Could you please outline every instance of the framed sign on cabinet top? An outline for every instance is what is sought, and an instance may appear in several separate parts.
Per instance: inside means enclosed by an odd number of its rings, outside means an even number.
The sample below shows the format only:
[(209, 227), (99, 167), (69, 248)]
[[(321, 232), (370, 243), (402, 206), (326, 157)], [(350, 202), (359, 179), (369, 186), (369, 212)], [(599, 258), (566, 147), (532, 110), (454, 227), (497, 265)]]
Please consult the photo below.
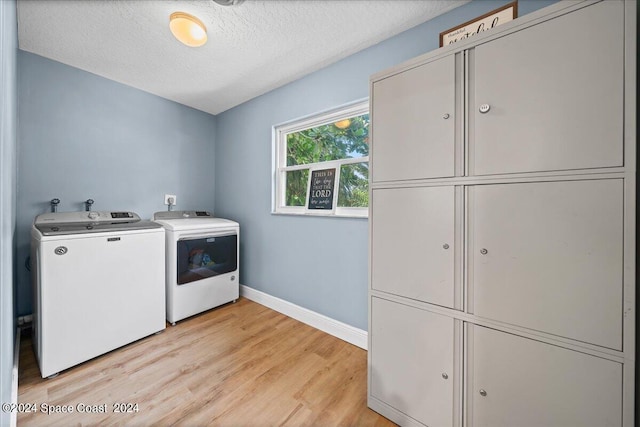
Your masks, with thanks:
[(474, 35), (493, 28), (497, 26), (511, 21), (517, 17), (517, 1), (514, 1), (490, 12), (447, 30), (440, 33), (440, 47), (446, 46)]

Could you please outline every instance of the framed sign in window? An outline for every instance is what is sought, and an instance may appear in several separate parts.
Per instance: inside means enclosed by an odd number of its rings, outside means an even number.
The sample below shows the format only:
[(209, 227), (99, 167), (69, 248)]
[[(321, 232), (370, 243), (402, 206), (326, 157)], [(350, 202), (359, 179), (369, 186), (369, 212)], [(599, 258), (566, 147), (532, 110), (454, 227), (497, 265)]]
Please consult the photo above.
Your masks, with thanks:
[(517, 1), (514, 1), (479, 17), (440, 33), (440, 47), (446, 46), (477, 34), (513, 20), (517, 17)]
[(330, 168), (328, 169), (323, 169), (311, 170), (309, 187), (308, 202), (307, 208), (310, 210), (334, 210), (334, 202), (336, 174), (336, 168)]

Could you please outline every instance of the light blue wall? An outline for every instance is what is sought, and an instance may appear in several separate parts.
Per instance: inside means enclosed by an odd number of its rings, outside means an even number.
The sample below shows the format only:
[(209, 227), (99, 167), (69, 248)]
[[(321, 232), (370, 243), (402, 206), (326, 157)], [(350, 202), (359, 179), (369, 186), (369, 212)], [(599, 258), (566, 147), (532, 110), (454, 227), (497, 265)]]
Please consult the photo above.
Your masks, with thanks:
[[(15, 335), (14, 296), (14, 247), (16, 180), (16, 136), (17, 96), (16, 69), (17, 37), (16, 0), (0, 1), (0, 402), (11, 402), (13, 357)], [(8, 426), (11, 420), (10, 414), (0, 411), (0, 426)]]
[[(501, 6), (508, 2), (483, 0), (470, 3), (349, 57), (292, 83), (243, 104), (219, 115), (216, 139), (216, 214), (239, 221), (242, 229), (241, 270), (240, 283), (362, 329), (367, 330), (368, 220), (355, 219), (284, 216), (271, 214), (272, 126), (367, 97), (369, 75), (437, 48), (440, 32)], [(519, 17), (556, 1), (519, 0)]]
[[(54, 196), (61, 199), (60, 211), (84, 210), (83, 201), (89, 198), (95, 199), (94, 210), (131, 210), (149, 219), (155, 211), (165, 210), (164, 193), (176, 194), (178, 203), (176, 209), (199, 209), (214, 210), (214, 159), (216, 120), (213, 116), (92, 74), (24, 51), (18, 52), (19, 145), (17, 211), (17, 315), (31, 313), (31, 289), (28, 272), (23, 264), (29, 254), (30, 228), (35, 216), (49, 210), (49, 202)], [(140, 263), (151, 262), (141, 254)]]

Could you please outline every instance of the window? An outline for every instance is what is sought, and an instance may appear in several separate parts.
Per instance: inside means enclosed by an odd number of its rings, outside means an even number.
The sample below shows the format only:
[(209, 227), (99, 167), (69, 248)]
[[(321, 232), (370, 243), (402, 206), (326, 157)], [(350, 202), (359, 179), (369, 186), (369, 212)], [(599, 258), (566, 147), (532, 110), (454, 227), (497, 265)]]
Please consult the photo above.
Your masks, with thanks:
[(274, 127), (274, 213), (366, 217), (368, 213), (369, 192), (368, 188), (369, 166), (369, 125), (368, 102), (364, 101), (342, 108)]

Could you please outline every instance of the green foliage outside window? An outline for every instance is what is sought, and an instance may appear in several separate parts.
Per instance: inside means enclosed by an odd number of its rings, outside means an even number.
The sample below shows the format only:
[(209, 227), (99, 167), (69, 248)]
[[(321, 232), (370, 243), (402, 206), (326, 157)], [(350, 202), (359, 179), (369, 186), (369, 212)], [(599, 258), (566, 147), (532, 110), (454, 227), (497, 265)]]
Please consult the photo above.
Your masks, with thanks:
[(286, 171), (286, 206), (305, 206), (306, 200), (306, 189), (309, 173), (309, 169), (304, 169), (302, 170)]
[[(369, 114), (350, 118), (348, 125), (344, 128), (339, 128), (333, 123), (320, 126), (293, 133), (287, 134), (287, 166), (299, 165), (351, 158), (367, 157), (369, 153), (368, 139), (369, 135)], [(338, 207), (368, 207), (368, 162), (358, 163), (343, 165), (340, 172), (340, 181), (338, 185)], [(286, 206), (304, 206), (306, 202), (306, 194), (308, 174), (308, 169), (295, 171), (288, 171), (286, 178)]]
[(368, 173), (369, 171), (367, 162), (353, 164), (343, 165), (341, 169), (337, 206), (342, 207), (368, 207), (369, 198), (368, 187)]

